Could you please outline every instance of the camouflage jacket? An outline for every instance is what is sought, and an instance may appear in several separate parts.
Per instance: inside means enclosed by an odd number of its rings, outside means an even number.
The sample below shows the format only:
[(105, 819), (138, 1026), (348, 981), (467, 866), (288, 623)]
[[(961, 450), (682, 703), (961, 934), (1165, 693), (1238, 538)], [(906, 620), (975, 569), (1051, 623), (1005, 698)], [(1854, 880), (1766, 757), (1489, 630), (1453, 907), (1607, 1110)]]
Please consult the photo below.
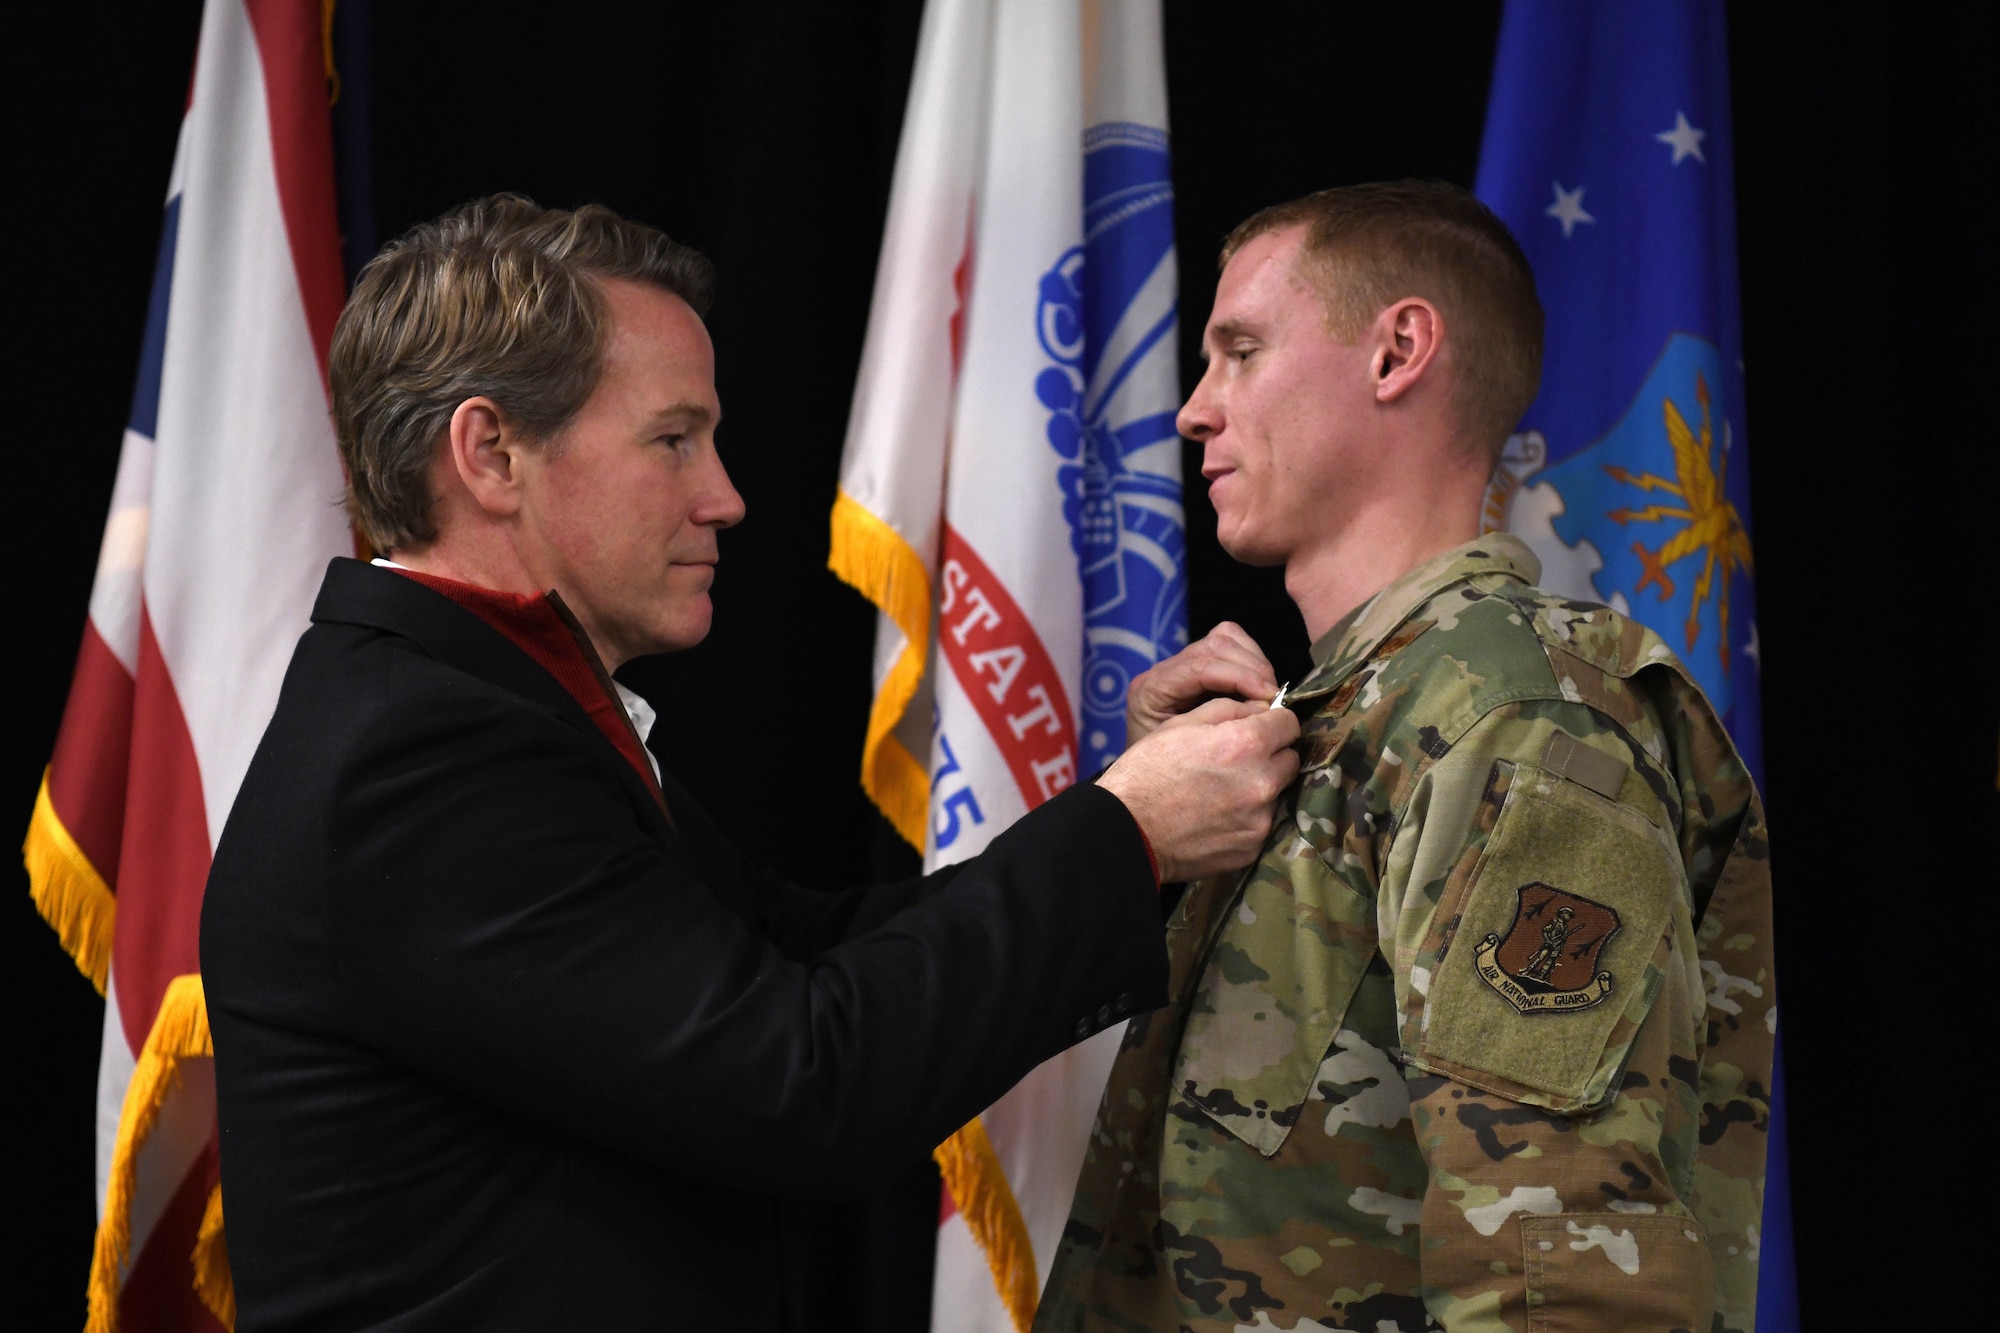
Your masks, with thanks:
[(1580, 1330), (1752, 1328), (1774, 1007), (1767, 844), (1758, 794), (1708, 702), (1657, 636), (1605, 607), (1559, 600), (1531, 586), (1540, 566), (1520, 542), (1497, 534), (1446, 554), (1396, 581), (1315, 645), (1316, 669), (1289, 697), (1304, 719), (1302, 771), (1254, 868), (1190, 887), (1169, 921), (1170, 1006), (1131, 1023), (1104, 1096), (1037, 1330)]

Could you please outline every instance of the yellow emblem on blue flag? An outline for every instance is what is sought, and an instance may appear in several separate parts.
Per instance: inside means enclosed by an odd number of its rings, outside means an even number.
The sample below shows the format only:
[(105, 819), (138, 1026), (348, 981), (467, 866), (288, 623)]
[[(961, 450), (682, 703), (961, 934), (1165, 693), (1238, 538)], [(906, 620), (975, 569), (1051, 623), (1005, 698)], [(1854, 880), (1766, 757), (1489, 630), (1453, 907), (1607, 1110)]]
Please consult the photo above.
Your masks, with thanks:
[(1500, 479), (1506, 493), (1495, 502), (1511, 510), (1513, 526), (1544, 559), (1546, 585), (1574, 596), (1589, 596), (1662, 629), (1721, 712), (1733, 706), (1739, 658), (1756, 654), (1755, 641), (1731, 615), (1732, 582), (1755, 571), (1751, 542), (1740, 512), (1726, 491), (1736, 432), (1709, 388), (1719, 374), (1719, 353), (1705, 338), (1673, 333), (1621, 419), (1603, 437), (1551, 466), (1539, 435), (1511, 441)]

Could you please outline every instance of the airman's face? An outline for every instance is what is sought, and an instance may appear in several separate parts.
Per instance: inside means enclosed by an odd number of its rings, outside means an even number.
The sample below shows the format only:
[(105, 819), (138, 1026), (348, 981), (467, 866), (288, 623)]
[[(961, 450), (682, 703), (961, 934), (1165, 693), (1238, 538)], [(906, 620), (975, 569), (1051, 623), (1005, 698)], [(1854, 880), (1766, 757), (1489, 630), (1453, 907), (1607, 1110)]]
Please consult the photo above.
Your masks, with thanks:
[(1367, 353), (1360, 344), (1341, 344), (1329, 331), (1324, 301), (1300, 270), (1304, 228), (1294, 227), (1257, 235), (1231, 258), (1221, 277), (1202, 345), (1208, 368), (1176, 421), (1182, 434), (1204, 445), (1202, 472), (1218, 517), (1218, 541), (1233, 558), (1254, 565), (1280, 565), (1342, 522), (1342, 497), (1372, 464), (1364, 429), (1374, 402)]

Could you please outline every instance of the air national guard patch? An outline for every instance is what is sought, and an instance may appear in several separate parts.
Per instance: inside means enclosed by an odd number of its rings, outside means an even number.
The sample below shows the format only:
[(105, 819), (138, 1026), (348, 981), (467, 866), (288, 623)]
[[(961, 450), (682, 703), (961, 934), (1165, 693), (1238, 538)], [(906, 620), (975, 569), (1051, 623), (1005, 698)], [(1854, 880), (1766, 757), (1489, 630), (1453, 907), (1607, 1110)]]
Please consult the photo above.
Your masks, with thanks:
[(1576, 1011), (1596, 1005), (1614, 990), (1612, 973), (1598, 969), (1599, 956), (1622, 924), (1614, 909), (1536, 881), (1518, 887), (1514, 920), (1504, 935), (1488, 933), (1474, 951), (1477, 975), (1524, 1015)]

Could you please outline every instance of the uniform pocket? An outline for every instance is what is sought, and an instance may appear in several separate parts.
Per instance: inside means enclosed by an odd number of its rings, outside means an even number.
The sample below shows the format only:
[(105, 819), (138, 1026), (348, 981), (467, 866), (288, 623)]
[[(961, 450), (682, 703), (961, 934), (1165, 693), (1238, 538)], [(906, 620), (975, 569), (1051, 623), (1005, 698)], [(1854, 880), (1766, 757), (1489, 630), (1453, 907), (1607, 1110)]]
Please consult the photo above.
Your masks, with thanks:
[(1325, 869), (1314, 849), (1301, 838), (1291, 838), (1262, 859), (1227, 907), (1193, 995), (1172, 1073), (1173, 1096), (1191, 1103), (1223, 1128), (1267, 1157), (1278, 1152), (1307, 1098), (1351, 1000), (1376, 953), (1374, 904)]
[(1685, 890), (1679, 853), (1666, 833), (1637, 811), (1539, 766), (1519, 763), (1427, 1001), (1427, 1018), (1418, 1064), (1564, 1114), (1591, 1110), (1615, 1092), (1615, 1081), (1603, 1058), (1620, 1019), (1642, 1020), (1661, 982), (1659, 951), (1673, 905)]
[(1710, 1250), (1698, 1221), (1669, 1215), (1599, 1214), (1558, 1214), (1522, 1218), (1523, 1256), (1530, 1333), (1597, 1333), (1611, 1329), (1678, 1330), (1707, 1333), (1712, 1321), (1714, 1283)]

